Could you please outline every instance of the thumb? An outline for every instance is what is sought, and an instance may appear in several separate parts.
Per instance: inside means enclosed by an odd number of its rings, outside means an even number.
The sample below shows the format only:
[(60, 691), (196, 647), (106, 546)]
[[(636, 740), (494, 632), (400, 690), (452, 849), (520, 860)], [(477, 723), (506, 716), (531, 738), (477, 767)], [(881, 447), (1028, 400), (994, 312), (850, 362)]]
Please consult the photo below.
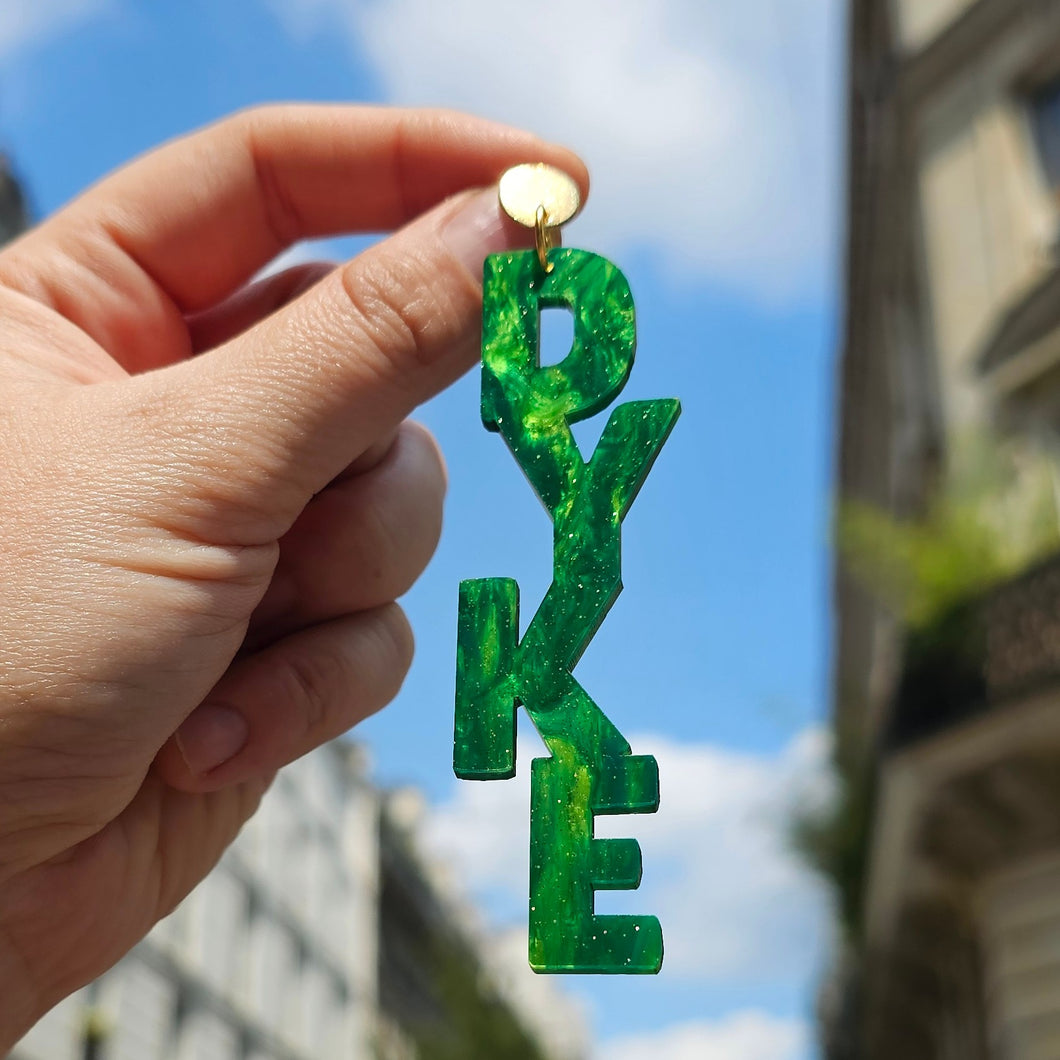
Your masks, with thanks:
[(480, 338), (482, 265), (486, 255), (527, 243), (529, 233), (502, 214), (495, 189), (470, 192), (448, 201), (341, 267), (281, 311), (212, 352), (139, 378), (151, 391), (151, 409), (161, 437), (181, 439), (181, 461), (171, 462), (183, 485), (176, 526), (217, 543), (255, 544), (276, 539), (290, 526), (307, 501), (377, 439), (388, 434), (417, 406), (456, 379), (477, 360)]

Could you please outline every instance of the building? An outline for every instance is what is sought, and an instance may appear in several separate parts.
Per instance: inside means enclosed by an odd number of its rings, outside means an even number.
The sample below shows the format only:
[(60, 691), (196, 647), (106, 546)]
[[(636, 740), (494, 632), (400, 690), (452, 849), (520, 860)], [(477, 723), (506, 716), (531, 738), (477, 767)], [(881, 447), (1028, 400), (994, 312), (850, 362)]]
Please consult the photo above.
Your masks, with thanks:
[[(833, 1058), (928, 1060), (1054, 1060), (1060, 1056), (1060, 564), (1053, 559), (959, 608), (928, 632), (908, 633), (839, 565), (836, 577), (835, 726), (847, 805), (842, 881), (847, 933), (821, 1001), (827, 1054)], [(849, 19), (847, 262), (841, 386), (840, 496), (878, 506), (900, 517), (915, 515), (945, 479), (955, 438), (976, 425), (1023, 433), (1060, 452), (1060, 5), (1053, 0), (850, 0)]]
[[(418, 852), (411, 793), (383, 794), (371, 784), (357, 746), (341, 742), (322, 748), (282, 771), (254, 817), (204, 882), (113, 970), (60, 1004), (15, 1047), (11, 1060), (474, 1060), (580, 1060), (584, 1055), (584, 1028), (579, 1014), (549, 983), (547, 1004), (533, 1009), (511, 998), (498, 944), (445, 882), (443, 872)], [(520, 960), (529, 977), (524, 943)], [(557, 1042), (559, 1028), (571, 1031)]]

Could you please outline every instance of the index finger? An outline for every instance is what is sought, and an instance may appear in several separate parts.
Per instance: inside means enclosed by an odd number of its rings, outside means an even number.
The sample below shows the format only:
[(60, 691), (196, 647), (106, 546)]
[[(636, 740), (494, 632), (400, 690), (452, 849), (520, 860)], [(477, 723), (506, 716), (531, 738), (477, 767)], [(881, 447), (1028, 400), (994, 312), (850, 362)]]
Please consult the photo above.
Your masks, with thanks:
[(343, 233), (392, 230), (463, 188), (492, 184), (506, 168), (524, 161), (547, 161), (569, 172), (587, 192), (587, 169), (574, 153), (507, 126), (451, 111), (336, 105), (274, 105), (246, 111), (157, 149), (99, 183), (23, 240), (22, 248), (39, 248), (42, 241), (62, 248), (62, 253), (39, 255), (55, 269), (65, 261), (96, 272), (115, 268), (97, 238), (112, 242), (114, 251), (153, 280), (183, 314), (210, 307), (236, 289), (273, 257), (299, 239)]

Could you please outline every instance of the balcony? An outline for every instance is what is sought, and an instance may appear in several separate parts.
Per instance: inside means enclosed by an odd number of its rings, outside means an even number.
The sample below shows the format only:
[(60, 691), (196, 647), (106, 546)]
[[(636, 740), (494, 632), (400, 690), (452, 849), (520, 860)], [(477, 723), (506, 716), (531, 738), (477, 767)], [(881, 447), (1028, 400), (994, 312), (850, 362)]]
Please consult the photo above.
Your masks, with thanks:
[(1055, 556), (957, 609), (924, 630), (914, 632), (907, 639), (905, 665), (884, 739), (884, 752), (893, 753), (989, 711), (997, 711), (1056, 687), (1060, 705), (1060, 556)]
[(1060, 1048), (1060, 558), (1055, 556), (958, 608), (907, 639), (905, 663), (878, 759), (869, 884), (865, 898), (866, 1019), (877, 1057), (934, 1058), (951, 1056), (979, 1060), (1001, 1056), (1055, 1056)]

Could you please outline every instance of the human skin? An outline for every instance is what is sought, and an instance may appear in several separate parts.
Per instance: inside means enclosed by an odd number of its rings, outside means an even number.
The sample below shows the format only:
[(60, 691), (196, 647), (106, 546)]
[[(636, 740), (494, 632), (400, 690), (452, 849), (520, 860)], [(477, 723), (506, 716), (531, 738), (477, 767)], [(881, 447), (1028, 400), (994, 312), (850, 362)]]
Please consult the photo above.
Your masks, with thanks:
[[(412, 635), (397, 603), (433, 553), (440, 527), (446, 472), (431, 437), (404, 417), (476, 362), (483, 257), (527, 240), (498, 210), (492, 184), (507, 167), (527, 160), (558, 164), (587, 189), (585, 166), (570, 152), (519, 131), (450, 112), (284, 105), (246, 112), (163, 147), (112, 176), (0, 253), (0, 742), (0, 1049), (5, 1050), (53, 1004), (116, 962), (207, 873), (253, 811), (277, 770), (383, 706), (396, 694), (411, 659)], [(343, 232), (398, 231), (340, 267), (302, 266), (247, 287), (256, 270), (297, 239)]]

